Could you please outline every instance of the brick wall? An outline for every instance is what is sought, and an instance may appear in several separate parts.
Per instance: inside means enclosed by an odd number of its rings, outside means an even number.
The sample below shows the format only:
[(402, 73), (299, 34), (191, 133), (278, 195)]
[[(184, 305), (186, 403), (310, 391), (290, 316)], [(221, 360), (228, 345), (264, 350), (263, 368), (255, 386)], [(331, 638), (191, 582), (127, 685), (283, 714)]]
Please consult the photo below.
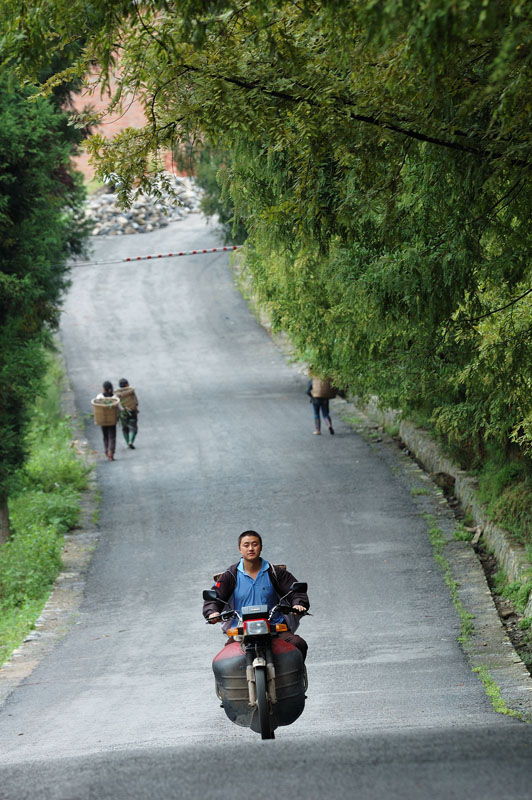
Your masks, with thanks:
[[(105, 114), (99, 126), (93, 129), (96, 132), (103, 134), (106, 138), (111, 139), (118, 133), (128, 127), (139, 128), (143, 127), (147, 121), (141, 103), (133, 97), (129, 97), (123, 104), (123, 110), (122, 114), (117, 110), (110, 114)], [(79, 112), (89, 105), (98, 112), (106, 111), (110, 98), (109, 91), (103, 97), (99, 88), (94, 82), (74, 99), (74, 106)], [(89, 163), (89, 156), (83, 150), (73, 161), (75, 168), (82, 172), (87, 183), (94, 177), (94, 169)], [(171, 154), (167, 153), (164, 160), (165, 168), (175, 174), (182, 174), (173, 162)]]

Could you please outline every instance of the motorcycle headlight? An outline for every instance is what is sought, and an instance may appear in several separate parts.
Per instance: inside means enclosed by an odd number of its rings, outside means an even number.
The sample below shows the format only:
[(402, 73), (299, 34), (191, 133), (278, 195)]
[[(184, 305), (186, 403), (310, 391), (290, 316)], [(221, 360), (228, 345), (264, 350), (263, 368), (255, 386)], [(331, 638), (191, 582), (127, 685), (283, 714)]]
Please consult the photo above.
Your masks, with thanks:
[(267, 620), (251, 620), (246, 622), (245, 627), (245, 633), (248, 635), (258, 635), (265, 634), (269, 633), (269, 625)]

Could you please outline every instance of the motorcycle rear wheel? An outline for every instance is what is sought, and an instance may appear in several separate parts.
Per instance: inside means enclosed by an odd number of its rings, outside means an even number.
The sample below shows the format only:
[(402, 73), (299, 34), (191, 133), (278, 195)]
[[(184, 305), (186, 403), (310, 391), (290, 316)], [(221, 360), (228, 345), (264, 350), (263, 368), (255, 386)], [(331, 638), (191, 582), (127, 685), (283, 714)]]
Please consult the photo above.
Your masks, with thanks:
[(271, 729), (270, 720), (269, 705), (267, 693), (267, 684), (265, 667), (255, 667), (255, 678), (259, 724), (261, 736), (262, 739), (275, 739), (274, 731)]

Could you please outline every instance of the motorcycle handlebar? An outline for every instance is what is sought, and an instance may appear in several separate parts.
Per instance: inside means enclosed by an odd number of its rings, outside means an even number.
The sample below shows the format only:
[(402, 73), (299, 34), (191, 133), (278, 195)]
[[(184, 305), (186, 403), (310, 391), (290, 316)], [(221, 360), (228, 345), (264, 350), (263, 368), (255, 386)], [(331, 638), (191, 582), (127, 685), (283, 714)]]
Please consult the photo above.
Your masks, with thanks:
[[(277, 605), (270, 611), (269, 618), (271, 618), (274, 613), (278, 613), (285, 614), (289, 613), (300, 616), (311, 615), (307, 610), (301, 611), (291, 606), (283, 605)], [(220, 620), (226, 620), (235, 616), (239, 616), (235, 610), (229, 610), (227, 611), (219, 612), (217, 615), (206, 620), (206, 624), (214, 624)]]
[(212, 624), (220, 620), (226, 620), (236, 615), (234, 609), (229, 611), (220, 612), (215, 616), (211, 617), (206, 620), (206, 624)]
[(283, 613), (290, 613), (296, 615), (303, 616), (309, 614), (308, 610), (303, 611), (299, 611), (299, 610), (291, 606), (281, 605), (277, 605), (272, 611)]

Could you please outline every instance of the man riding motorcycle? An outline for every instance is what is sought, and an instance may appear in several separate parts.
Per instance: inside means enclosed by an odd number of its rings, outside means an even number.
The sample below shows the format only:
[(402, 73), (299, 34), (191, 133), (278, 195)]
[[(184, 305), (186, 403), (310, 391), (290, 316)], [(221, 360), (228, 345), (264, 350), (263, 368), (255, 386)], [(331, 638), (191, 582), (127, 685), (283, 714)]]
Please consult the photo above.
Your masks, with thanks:
[[(205, 601), (202, 613), (209, 623), (214, 624), (221, 621), (220, 612), (231, 608), (240, 613), (243, 606), (260, 605), (267, 605), (269, 609), (273, 608), (280, 598), (284, 598), (283, 604), (292, 606), (295, 612), (304, 613), (310, 606), (307, 594), (302, 592), (290, 592), (290, 588), (296, 579), (285, 567), (271, 564), (261, 557), (262, 545), (262, 537), (255, 531), (250, 530), (242, 533), (238, 539), (238, 547), (242, 558), (216, 577), (213, 587), (216, 591), (218, 599)], [(276, 622), (285, 621), (290, 631), (278, 634), (281, 638), (298, 648), (305, 659), (307, 651), (307, 642), (294, 632), (297, 625), (296, 614), (285, 616), (278, 615), (271, 621)], [(235, 618), (225, 621), (222, 628), (226, 630), (234, 626)]]

